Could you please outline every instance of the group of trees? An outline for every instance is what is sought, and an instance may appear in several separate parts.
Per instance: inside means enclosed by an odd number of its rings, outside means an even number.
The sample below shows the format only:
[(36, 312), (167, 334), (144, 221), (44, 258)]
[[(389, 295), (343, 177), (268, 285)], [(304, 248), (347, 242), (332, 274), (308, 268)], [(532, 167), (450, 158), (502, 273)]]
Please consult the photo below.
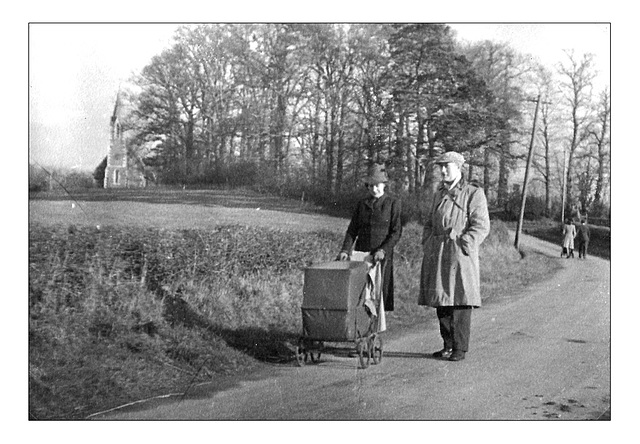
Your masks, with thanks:
[(166, 183), (260, 183), (286, 189), (308, 189), (331, 196), (353, 190), (371, 163), (385, 163), (396, 189), (413, 197), (429, 190), (437, 177), (431, 162), (441, 151), (456, 150), (469, 160), (468, 176), (483, 185), (493, 206), (503, 206), (509, 201), (529, 144), (534, 106), (530, 99), (542, 95), (531, 189), (543, 195), (549, 216), (558, 205), (563, 186), (567, 191), (566, 205), (601, 211), (608, 206), (610, 104), (607, 90), (594, 101), (590, 84), (595, 75), (591, 55), (577, 56), (567, 52), (567, 62), (552, 72), (504, 44), (487, 41), (462, 45), (448, 25), (435, 24), (213, 24), (181, 27), (175, 34), (173, 45), (152, 59), (129, 88), (128, 146)]

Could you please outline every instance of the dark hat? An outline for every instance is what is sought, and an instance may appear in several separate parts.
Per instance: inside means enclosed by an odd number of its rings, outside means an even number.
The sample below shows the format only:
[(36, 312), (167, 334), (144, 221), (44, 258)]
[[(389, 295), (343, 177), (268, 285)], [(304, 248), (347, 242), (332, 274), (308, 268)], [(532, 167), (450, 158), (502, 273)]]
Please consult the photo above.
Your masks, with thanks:
[(372, 168), (369, 171), (368, 175), (364, 179), (365, 184), (369, 184), (388, 183), (388, 177), (386, 173), (386, 166), (378, 164), (374, 164)]
[(435, 163), (438, 164), (455, 163), (459, 166), (463, 165), (465, 161), (464, 157), (460, 153), (452, 151), (444, 153), (435, 159)]

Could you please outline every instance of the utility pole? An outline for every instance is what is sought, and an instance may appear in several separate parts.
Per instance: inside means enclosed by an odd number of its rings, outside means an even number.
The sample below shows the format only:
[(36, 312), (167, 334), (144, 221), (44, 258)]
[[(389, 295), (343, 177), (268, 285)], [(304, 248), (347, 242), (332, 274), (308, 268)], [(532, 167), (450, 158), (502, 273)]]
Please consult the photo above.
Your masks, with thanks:
[(566, 192), (566, 188), (567, 162), (567, 158), (566, 147), (563, 151), (564, 156), (563, 157), (563, 169), (562, 192), (562, 197), (561, 220), (561, 224), (563, 224), (565, 219), (565, 208)]
[[(527, 158), (527, 165), (526, 165), (524, 181), (522, 189), (522, 195), (520, 212), (515, 237), (515, 241), (514, 245), (517, 250), (519, 250), (519, 246), (520, 234), (521, 234), (525, 208), (529, 172), (532, 160), (537, 118), (541, 96), (539, 93), (535, 100), (536, 104), (535, 110), (529, 150)], [(535, 101), (532, 99), (527, 99), (530, 101)]]

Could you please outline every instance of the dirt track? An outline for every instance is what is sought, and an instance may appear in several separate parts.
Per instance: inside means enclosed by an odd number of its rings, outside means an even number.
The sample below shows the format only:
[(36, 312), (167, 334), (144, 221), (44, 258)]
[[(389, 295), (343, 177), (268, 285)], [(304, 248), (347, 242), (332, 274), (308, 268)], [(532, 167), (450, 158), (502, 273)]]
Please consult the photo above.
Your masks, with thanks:
[(490, 305), (473, 312), (471, 347), (465, 361), (451, 362), (431, 358), (430, 353), (441, 347), (438, 331), (432, 327), (419, 334), (411, 334), (385, 343), (383, 361), (364, 370), (357, 368), (358, 360), (343, 353), (323, 354), (321, 362), (300, 368), (292, 364), (267, 367), (249, 380), (228, 378), (190, 389), (185, 397), (169, 397), (137, 404), (92, 417), (98, 419), (280, 420), (402, 420), (549, 420), (610, 419), (611, 373), (610, 262), (591, 256), (586, 261), (560, 259), (557, 246), (523, 235), (522, 244), (525, 250), (536, 250), (556, 258), (562, 269), (553, 279), (531, 287), (527, 293), (510, 302)]

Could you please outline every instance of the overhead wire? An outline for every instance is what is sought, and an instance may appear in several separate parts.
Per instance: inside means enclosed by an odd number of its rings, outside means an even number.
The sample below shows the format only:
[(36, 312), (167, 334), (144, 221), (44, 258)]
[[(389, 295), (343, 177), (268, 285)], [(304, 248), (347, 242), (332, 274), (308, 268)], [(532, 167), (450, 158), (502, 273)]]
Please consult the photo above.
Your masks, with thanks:
[[(63, 183), (54, 177), (53, 173), (48, 170), (43, 166), (35, 160), (30, 160), (40, 168), (48, 175), (51, 180), (55, 181), (68, 196), (78, 207), (93, 224), (96, 220), (88, 214), (80, 203), (64, 185)], [(100, 225), (96, 223), (96, 226), (99, 230)]]

